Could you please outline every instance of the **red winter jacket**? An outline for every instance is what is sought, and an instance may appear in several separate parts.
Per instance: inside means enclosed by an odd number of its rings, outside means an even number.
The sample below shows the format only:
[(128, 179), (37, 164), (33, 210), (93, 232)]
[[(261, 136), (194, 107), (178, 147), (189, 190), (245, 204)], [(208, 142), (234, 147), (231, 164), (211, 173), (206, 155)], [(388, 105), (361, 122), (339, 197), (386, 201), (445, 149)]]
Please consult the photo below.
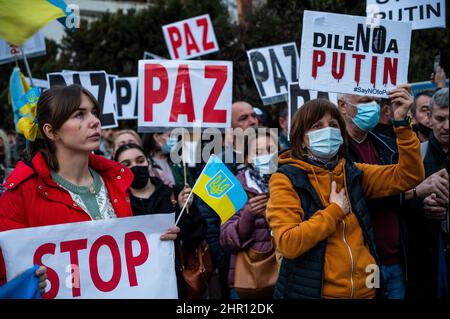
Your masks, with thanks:
[[(49, 169), (42, 154), (38, 153), (32, 159), (33, 168), (23, 162), (19, 162), (5, 183), (6, 191), (0, 198), (0, 231), (29, 227), (45, 226), (75, 222), (90, 221), (91, 217), (74, 202), (69, 193), (54, 182)], [(89, 154), (89, 166), (97, 172), (102, 178), (108, 191), (111, 202), (117, 216), (122, 217), (132, 216), (132, 212), (127, 191), (133, 180), (133, 174), (129, 169), (116, 162), (107, 159), (101, 156)], [(0, 250), (0, 285), (5, 282), (6, 276), (3, 258)]]

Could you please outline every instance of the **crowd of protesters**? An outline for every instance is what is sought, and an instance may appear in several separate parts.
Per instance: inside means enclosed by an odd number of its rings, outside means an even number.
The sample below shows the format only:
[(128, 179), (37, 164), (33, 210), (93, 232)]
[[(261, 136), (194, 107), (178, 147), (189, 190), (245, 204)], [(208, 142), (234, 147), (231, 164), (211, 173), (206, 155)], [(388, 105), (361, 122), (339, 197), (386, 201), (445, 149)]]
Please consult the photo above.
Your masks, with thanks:
[[(130, 129), (100, 129), (98, 101), (81, 86), (53, 87), (43, 92), (38, 102), (36, 124), (43, 138), (22, 144), (23, 137), (0, 129), (0, 180), (3, 185), (0, 195), (0, 231), (21, 228), (158, 213), (178, 213), (186, 203), (189, 212), (183, 215), (177, 227), (170, 228), (160, 237), (193, 252), (201, 243), (206, 243), (215, 269), (210, 285), (215, 287), (200, 294), (199, 298), (243, 298), (247, 297), (302, 298), (425, 298), (444, 299), (449, 297), (448, 207), (449, 197), (449, 104), (444, 71), (440, 67), (434, 78), (438, 89), (425, 91), (413, 96), (409, 85), (400, 85), (390, 92), (389, 100), (339, 93), (337, 106), (325, 99), (308, 100), (294, 115), (288, 128), (288, 108), (280, 105), (277, 118), (279, 135), (257, 133), (246, 141), (243, 152), (236, 149), (236, 141), (225, 140), (220, 156), (248, 193), (248, 201), (238, 213), (222, 224), (219, 215), (196, 196), (188, 196), (205, 163), (186, 168), (172, 161), (170, 155), (178, 141), (168, 131), (142, 134)], [(242, 270), (239, 255), (243, 252), (277, 255), (270, 260), (277, 271), (277, 279), (267, 287), (255, 287), (251, 294), (240, 288)], [(270, 125), (266, 111), (239, 100), (232, 105), (232, 128), (246, 130)], [(183, 281), (181, 261), (178, 254), (175, 259), (179, 298), (189, 298), (187, 283)], [(368, 285), (368, 266), (376, 266), (374, 286)], [(5, 283), (5, 268), (0, 254), (0, 285)], [(41, 268), (37, 273), (43, 283), (45, 272)]]

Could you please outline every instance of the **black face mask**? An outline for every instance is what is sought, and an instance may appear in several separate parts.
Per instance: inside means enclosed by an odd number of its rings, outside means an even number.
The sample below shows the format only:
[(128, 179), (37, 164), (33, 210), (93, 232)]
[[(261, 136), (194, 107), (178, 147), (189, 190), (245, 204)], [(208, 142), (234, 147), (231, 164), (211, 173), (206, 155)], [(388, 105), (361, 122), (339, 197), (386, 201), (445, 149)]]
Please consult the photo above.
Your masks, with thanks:
[(427, 137), (429, 137), (430, 133), (431, 133), (432, 129), (420, 123), (417, 123), (416, 125), (419, 132), (423, 135)]
[(135, 189), (141, 189), (147, 185), (149, 179), (149, 175), (148, 166), (135, 166), (131, 168), (132, 173), (133, 172), (134, 176), (133, 183), (132, 181), (131, 187)]

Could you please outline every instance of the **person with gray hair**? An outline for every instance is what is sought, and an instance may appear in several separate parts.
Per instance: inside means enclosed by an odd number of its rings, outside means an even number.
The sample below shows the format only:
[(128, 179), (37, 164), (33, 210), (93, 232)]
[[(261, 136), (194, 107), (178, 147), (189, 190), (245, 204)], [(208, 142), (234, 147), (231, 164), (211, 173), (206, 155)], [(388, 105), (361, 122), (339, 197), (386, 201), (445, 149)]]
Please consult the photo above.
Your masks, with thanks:
[(449, 196), (449, 106), (448, 98), (449, 94), (448, 88), (441, 88), (433, 95), (430, 101), (431, 120), (433, 128), (429, 141), (422, 143), (421, 152), (426, 175), (426, 179), (415, 188), (405, 193), (407, 209), (415, 218), (410, 224), (408, 228), (410, 236), (409, 249), (409, 279), (411, 290), (408, 294), (413, 298), (431, 298), (444, 299), (449, 298), (449, 220), (449, 212), (448, 208)]

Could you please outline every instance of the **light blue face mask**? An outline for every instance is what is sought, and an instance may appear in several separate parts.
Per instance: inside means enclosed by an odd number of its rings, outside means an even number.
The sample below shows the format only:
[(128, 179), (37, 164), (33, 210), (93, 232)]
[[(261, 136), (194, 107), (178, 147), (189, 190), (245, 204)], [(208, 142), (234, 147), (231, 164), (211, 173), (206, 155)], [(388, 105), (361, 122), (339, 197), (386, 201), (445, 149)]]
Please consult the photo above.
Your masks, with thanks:
[(264, 155), (256, 156), (253, 164), (256, 170), (262, 175), (274, 173), (273, 172), (275, 168), (274, 165), (275, 165), (274, 160), (274, 156), (276, 156), (276, 153), (272, 154), (268, 154)]
[(340, 129), (329, 127), (309, 132), (307, 134), (309, 138), (309, 149), (313, 155), (319, 158), (326, 159), (330, 159), (334, 157), (338, 152), (340, 147), (343, 143), (343, 138), (342, 138)]
[(161, 150), (163, 154), (168, 154), (174, 149), (178, 142), (178, 139), (176, 138), (168, 138), (164, 144), (162, 145)]
[(354, 124), (363, 131), (368, 132), (372, 130), (378, 123), (380, 118), (380, 113), (381, 109), (379, 103), (373, 101), (369, 103), (360, 103), (356, 105), (357, 109), (357, 115), (352, 119)]

